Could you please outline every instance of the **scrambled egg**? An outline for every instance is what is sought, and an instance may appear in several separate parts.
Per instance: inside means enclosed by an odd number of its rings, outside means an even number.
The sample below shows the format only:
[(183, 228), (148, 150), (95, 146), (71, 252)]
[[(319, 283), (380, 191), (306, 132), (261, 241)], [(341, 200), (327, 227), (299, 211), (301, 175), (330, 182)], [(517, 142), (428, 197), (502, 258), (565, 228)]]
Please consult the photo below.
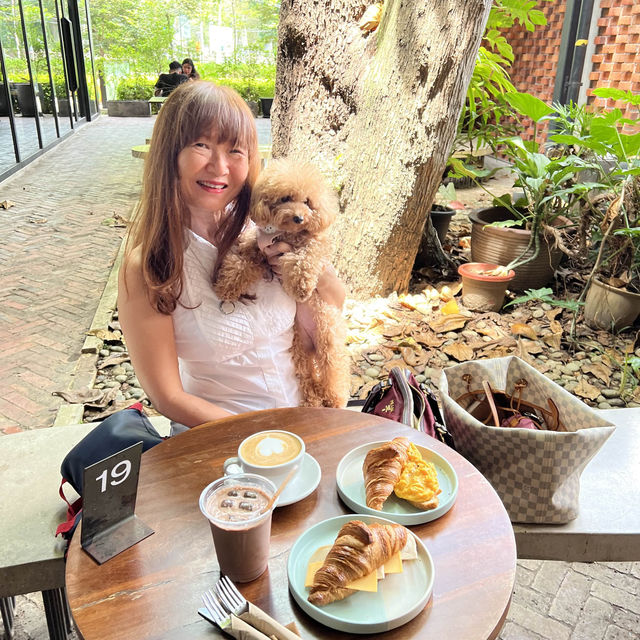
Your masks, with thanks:
[(429, 502), (435, 498), (440, 492), (436, 470), (433, 464), (423, 460), (421, 454), (414, 444), (410, 444), (408, 451), (408, 457), (407, 461), (403, 467), (400, 477), (394, 488), (394, 493), (400, 498), (407, 500), (412, 503), (424, 503)]

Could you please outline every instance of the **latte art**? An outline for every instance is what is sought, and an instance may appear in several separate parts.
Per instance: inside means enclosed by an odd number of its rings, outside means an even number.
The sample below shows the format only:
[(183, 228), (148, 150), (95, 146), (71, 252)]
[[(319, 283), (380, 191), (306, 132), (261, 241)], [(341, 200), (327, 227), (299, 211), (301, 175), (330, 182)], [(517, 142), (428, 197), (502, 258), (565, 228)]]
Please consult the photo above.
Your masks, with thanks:
[(240, 448), (240, 456), (248, 463), (252, 465), (269, 467), (283, 464), (292, 460), (298, 456), (302, 449), (301, 444), (298, 439), (285, 432), (272, 431), (259, 433), (247, 439)]

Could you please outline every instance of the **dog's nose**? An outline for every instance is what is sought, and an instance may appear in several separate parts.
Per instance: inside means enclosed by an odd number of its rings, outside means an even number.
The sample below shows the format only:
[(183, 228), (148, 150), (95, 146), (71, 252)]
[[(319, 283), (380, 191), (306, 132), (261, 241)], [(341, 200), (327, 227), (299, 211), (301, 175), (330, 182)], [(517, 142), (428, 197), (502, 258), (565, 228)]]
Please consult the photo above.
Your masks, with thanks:
[(300, 216), (294, 216), (293, 218), (293, 222), (297, 224), (300, 224), (304, 222), (304, 218)]

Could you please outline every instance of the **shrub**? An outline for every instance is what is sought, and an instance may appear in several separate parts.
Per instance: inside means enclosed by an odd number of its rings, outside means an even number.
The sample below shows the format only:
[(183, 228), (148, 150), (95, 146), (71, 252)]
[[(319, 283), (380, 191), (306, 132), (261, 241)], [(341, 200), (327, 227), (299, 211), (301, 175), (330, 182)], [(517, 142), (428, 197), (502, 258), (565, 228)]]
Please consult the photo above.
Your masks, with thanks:
[(153, 97), (155, 81), (143, 76), (122, 79), (117, 86), (116, 94), (118, 100), (147, 100)]

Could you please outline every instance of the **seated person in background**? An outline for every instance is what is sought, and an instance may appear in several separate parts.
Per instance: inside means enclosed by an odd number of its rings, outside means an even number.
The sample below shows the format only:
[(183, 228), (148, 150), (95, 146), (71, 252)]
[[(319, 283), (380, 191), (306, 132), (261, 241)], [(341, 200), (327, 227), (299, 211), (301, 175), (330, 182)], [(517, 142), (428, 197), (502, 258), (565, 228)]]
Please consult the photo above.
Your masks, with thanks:
[(182, 65), (178, 62), (174, 60), (169, 64), (169, 73), (161, 73), (155, 85), (154, 96), (159, 96), (166, 97), (179, 85), (188, 80), (186, 76), (181, 73), (182, 69)]
[(188, 58), (185, 58), (182, 63), (182, 73), (190, 80), (200, 80), (200, 75), (197, 71), (194, 64), (192, 59)]

